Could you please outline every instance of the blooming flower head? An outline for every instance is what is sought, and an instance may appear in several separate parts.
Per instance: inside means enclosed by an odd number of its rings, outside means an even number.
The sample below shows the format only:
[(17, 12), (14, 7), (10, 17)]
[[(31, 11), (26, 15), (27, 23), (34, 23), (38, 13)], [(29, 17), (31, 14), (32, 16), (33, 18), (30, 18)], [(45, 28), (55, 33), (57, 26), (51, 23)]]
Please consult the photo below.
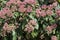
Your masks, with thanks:
[(36, 0), (25, 0), (25, 2), (32, 5), (32, 4), (36, 4)]
[(39, 17), (40, 17), (41, 11), (40, 9), (36, 9), (36, 16)]
[(29, 22), (30, 24), (35, 26), (36, 25), (36, 21), (34, 20), (30, 20)]
[(28, 24), (24, 26), (27, 27), (23, 30), (26, 31), (29, 33), (33, 31), (34, 29), (35, 28), (31, 25)]
[(53, 29), (55, 29), (57, 26), (57, 24), (52, 24), (51, 27)]
[(53, 5), (51, 4), (47, 6), (48, 8), (48, 9), (52, 10), (53, 9)]
[(8, 25), (8, 23), (5, 23), (3, 27), (3, 31), (4, 29), (6, 32)]
[(8, 13), (9, 8), (8, 7), (4, 7), (0, 12), (0, 17), (4, 19), (6, 18), (6, 14)]
[(25, 5), (21, 5), (18, 10), (20, 12), (25, 12), (26, 10)]
[(4, 11), (0, 11), (0, 18), (1, 18), (5, 19), (6, 18), (5, 13), (2, 12)]
[(55, 2), (52, 4), (54, 8), (55, 7), (58, 5), (58, 2)]
[(16, 6), (12, 6), (10, 10), (13, 12), (17, 11), (17, 7)]
[(17, 28), (12, 24), (13, 25), (8, 25), (8, 23), (5, 23), (3, 27), (3, 30), (7, 32), (8, 33), (9, 33), (13, 30)]
[(29, 23), (25, 25), (25, 30), (23, 31), (27, 31), (29, 33), (33, 31), (34, 29), (35, 24), (36, 26), (36, 21), (35, 20), (31, 20), (28, 22)]
[(46, 10), (47, 15), (52, 15), (53, 11), (51, 10)]
[(32, 7), (30, 6), (29, 5), (26, 9), (27, 12), (32, 12)]
[(51, 26), (47, 26), (46, 29), (47, 32), (50, 33), (52, 32), (52, 30)]
[(60, 16), (60, 9), (57, 9), (56, 12), (57, 15)]
[(11, 2), (10, 1), (6, 3), (7, 4), (5, 5), (10, 7), (11, 6)]
[(52, 36), (51, 39), (52, 40), (58, 40), (56, 36)]
[(42, 5), (41, 7), (42, 9), (46, 9), (47, 7), (47, 5)]
[(10, 24), (8, 28), (7, 26), (7, 33), (9, 33), (17, 28), (12, 24), (11, 26)]
[(45, 17), (46, 15), (46, 14), (45, 10), (41, 10), (41, 12), (40, 16)]

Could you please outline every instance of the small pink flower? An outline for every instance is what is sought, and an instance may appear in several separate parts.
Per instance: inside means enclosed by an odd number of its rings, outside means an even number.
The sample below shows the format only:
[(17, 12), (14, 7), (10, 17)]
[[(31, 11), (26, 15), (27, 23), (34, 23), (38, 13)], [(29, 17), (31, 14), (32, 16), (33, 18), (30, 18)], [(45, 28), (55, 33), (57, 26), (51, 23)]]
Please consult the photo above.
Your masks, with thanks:
[(11, 26), (10, 24), (8, 28), (7, 26), (7, 33), (9, 33), (14, 30), (15, 30), (15, 26), (12, 24)]
[(26, 8), (22, 8), (22, 10), (20, 7), (18, 11), (21, 12), (25, 12), (26, 10)]
[(21, 2), (22, 1), (18, 1), (16, 2), (18, 7), (19, 5), (20, 7)]
[(7, 14), (3, 12), (5, 11), (1, 10), (0, 13), (0, 18), (6, 19), (5, 18), (7, 17), (5, 15)]
[(20, 1), (15, 2), (17, 3), (17, 6), (26, 5), (26, 2), (24, 1), (22, 2)]
[(30, 24), (35, 26), (37, 24), (35, 20), (30, 20), (29, 22)]
[(6, 7), (4, 8), (3, 9), (4, 14), (5, 12), (5, 16), (12, 17), (13, 15), (11, 10), (7, 7)]
[(36, 13), (39, 14), (41, 13), (41, 10), (40, 9), (36, 9)]
[(58, 40), (56, 36), (52, 36), (51, 39), (52, 40)]
[(12, 6), (11, 9), (12, 13), (13, 12), (17, 10), (17, 7), (16, 6)]
[(6, 13), (8, 17), (12, 17), (13, 15), (12, 11), (10, 9), (6, 11), (8, 12)]
[(6, 35), (6, 31), (4, 30), (3, 29), (0, 35), (3, 37), (7, 36)]
[(40, 16), (45, 17), (46, 15), (46, 14), (45, 10), (41, 10), (41, 12)]
[(26, 10), (25, 5), (21, 5), (18, 10), (20, 12), (25, 12)]
[(3, 27), (3, 30), (7, 32), (8, 33), (12, 32), (11, 31), (16, 29), (16, 27), (12, 24), (13, 25), (8, 25), (8, 23), (5, 23)]
[(8, 18), (9, 17), (13, 17), (13, 13), (7, 13)]
[(46, 10), (47, 15), (52, 15), (53, 11), (51, 10)]
[(53, 29), (55, 29), (57, 26), (57, 24), (51, 24), (53, 25), (49, 26), (46, 27), (46, 31), (48, 31), (48, 33), (51, 33)]
[(32, 7), (30, 6), (28, 6), (26, 10), (28, 12), (32, 12)]
[(53, 29), (55, 29), (57, 26), (57, 24), (52, 24), (51, 27)]
[(52, 30), (51, 26), (47, 26), (46, 29), (50, 34), (52, 31)]
[(51, 9), (49, 10), (53, 9), (53, 5), (48, 5), (48, 7), (47, 5), (48, 9)]
[(3, 31), (4, 29), (6, 32), (8, 25), (8, 23), (5, 23), (3, 27)]
[(47, 5), (42, 5), (41, 7), (42, 9), (46, 9), (47, 7)]
[(4, 7), (2, 10), (2, 12), (6, 14), (8, 9), (10, 9), (8, 7)]
[(11, 2), (10, 1), (6, 3), (6, 6), (11, 6)]
[(39, 17), (40, 17), (41, 12), (40, 9), (36, 9), (36, 16)]
[(58, 4), (58, 2), (55, 2), (52, 4), (55, 8)]
[(36, 1), (34, 0), (25, 0), (26, 3), (31, 4), (36, 4)]

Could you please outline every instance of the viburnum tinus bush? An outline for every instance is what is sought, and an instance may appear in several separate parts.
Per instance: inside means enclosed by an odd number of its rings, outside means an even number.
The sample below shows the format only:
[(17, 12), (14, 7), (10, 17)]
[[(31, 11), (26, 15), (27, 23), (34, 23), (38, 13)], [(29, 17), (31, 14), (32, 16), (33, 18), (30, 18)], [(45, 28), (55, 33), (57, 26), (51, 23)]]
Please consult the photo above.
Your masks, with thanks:
[(0, 40), (60, 40), (60, 0), (0, 0)]

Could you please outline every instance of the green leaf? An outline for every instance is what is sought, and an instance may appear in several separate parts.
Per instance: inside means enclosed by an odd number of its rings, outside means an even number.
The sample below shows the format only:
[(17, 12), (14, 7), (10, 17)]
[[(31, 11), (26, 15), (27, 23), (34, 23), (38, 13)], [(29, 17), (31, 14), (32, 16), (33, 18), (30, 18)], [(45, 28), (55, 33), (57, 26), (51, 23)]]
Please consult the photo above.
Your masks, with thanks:
[(16, 32), (13, 30), (12, 32), (13, 40), (16, 40), (17, 38)]
[(14, 12), (14, 14), (16, 17), (20, 15), (19, 14), (18, 12)]
[(42, 19), (46, 20), (44, 21), (48, 21), (48, 17), (46, 17)]
[(36, 24), (35, 29), (37, 29), (38, 31), (39, 26), (40, 25)]
[(57, 1), (60, 2), (60, 0)]
[(54, 29), (53, 32), (54, 35), (56, 30), (56, 29)]
[(39, 32), (34, 32), (34, 30), (31, 34), (33, 38), (37, 37), (38, 33)]
[(4, 40), (7, 40), (6, 36), (5, 35)]
[(19, 15), (19, 13), (18, 12), (14, 12), (14, 16), (13, 17), (14, 19), (18, 17)]
[(49, 20), (53, 20), (52, 16), (49, 16)]
[(44, 25), (43, 23), (43, 29), (47, 28), (46, 27), (45, 23)]

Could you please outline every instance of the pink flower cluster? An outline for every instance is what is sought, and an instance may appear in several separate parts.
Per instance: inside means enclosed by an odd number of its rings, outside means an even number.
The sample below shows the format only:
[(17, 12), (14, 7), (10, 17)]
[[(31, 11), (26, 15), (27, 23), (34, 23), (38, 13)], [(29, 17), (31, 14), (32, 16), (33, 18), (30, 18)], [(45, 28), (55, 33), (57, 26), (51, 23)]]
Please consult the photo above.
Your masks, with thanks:
[[(12, 1), (12, 0), (9, 0), (6, 4), (6, 6), (7, 8), (3, 8), (2, 12), (0, 12), (1, 15), (0, 16), (1, 18), (7, 18), (5, 16), (2, 15), (7, 14), (7, 16), (11, 17), (11, 16), (13, 16), (13, 13), (11, 13), (17, 11), (25, 13), (32, 12), (33, 11), (32, 5), (35, 5), (36, 4), (36, 0), (24, 0), (23, 2), (19, 0), (14, 0)], [(42, 16), (42, 17), (45, 17), (46, 15), (52, 15), (53, 11), (51, 10), (56, 7), (57, 5), (59, 3), (55, 2), (53, 4), (50, 4), (50, 5), (45, 5), (45, 4), (41, 6), (41, 5), (39, 9), (38, 8), (36, 9), (36, 15), (37, 17), (41, 17)], [(57, 14), (59, 15), (59, 13), (58, 12), (59, 10), (57, 10)], [(27, 4), (29, 4), (28, 6)], [(4, 12), (3, 14), (2, 12)], [(5, 13), (5, 12), (7, 12), (7, 13)], [(12, 7), (10, 8), (10, 7)], [(5, 10), (3, 11), (3, 10)], [(4, 11), (6, 11), (4, 12)], [(27, 6), (26, 5), (27, 5)], [(3, 16), (3, 17), (2, 16)]]
[(36, 16), (38, 17), (42, 17), (40, 16), (45, 17), (47, 15), (52, 15), (53, 11), (49, 10), (44, 11), (46, 10), (44, 10), (36, 9)]
[(34, 29), (35, 24), (36, 26), (36, 21), (35, 20), (31, 20), (28, 22), (29, 23), (25, 25), (25, 27), (24, 31), (27, 31), (29, 33), (33, 31)]
[(29, 33), (33, 31), (34, 29), (35, 28), (31, 25), (28, 24), (24, 26), (27, 27), (23, 30), (26, 31)]
[(56, 12), (57, 15), (60, 16), (60, 9), (57, 9)]
[(5, 23), (3, 27), (3, 30), (8, 33), (9, 33), (14, 30), (17, 28), (12, 24), (13, 25), (8, 25), (8, 23)]
[(52, 24), (51, 26), (47, 26), (46, 29), (48, 32), (53, 32), (51, 31), (57, 27), (57, 24)]
[[(12, 11), (13, 13), (14, 11), (25, 12), (32, 12), (32, 6), (29, 5), (26, 7), (27, 4), (32, 4), (30, 5), (34, 4), (33, 5), (37, 2), (34, 0), (24, 0), (23, 2), (19, 0), (12, 0), (14, 1), (10, 0), (6, 3), (6, 7), (3, 8), (0, 12), (0, 18), (6, 18), (6, 14), (8, 17), (12, 17), (13, 15)], [(10, 7), (11, 5), (11, 9)], [(13, 4), (13, 5), (12, 6), (12, 4)], [(16, 7), (16, 5), (17, 5), (17, 6)]]
[(18, 24), (16, 22), (14, 26), (14, 24), (10, 24), (10, 26), (8, 23), (4, 23), (2, 30), (1, 28), (2, 33), (1, 31), (1, 36), (4, 36), (2, 37), (6, 36), (6, 33), (10, 33), (16, 29), (18, 28)]
[(25, 0), (26, 3), (31, 4), (36, 4), (36, 0)]
[(37, 8), (36, 11), (36, 16), (38, 17), (42, 17), (40, 16), (45, 17), (47, 15), (52, 15), (53, 11), (53, 7), (54, 9), (56, 7), (58, 3), (56, 2), (52, 3), (54, 4), (46, 5), (45, 4), (43, 5), (39, 7), (41, 8)]
[[(29, 5), (27, 8), (26, 5), (29, 4), (33, 5), (32, 4), (34, 5), (36, 2), (35, 0), (24, 0), (23, 2), (19, 0), (12, 0), (14, 1), (11, 0), (7, 2), (6, 5), (7, 6), (11, 6), (11, 4), (17, 5), (18, 8), (17, 8), (19, 12), (31, 12), (32, 11), (32, 7)], [(16, 7), (13, 8), (16, 9)]]
[(0, 12), (0, 18), (1, 18), (5, 19), (7, 15), (7, 17), (12, 17), (13, 15), (11, 11), (8, 7), (3, 8)]

